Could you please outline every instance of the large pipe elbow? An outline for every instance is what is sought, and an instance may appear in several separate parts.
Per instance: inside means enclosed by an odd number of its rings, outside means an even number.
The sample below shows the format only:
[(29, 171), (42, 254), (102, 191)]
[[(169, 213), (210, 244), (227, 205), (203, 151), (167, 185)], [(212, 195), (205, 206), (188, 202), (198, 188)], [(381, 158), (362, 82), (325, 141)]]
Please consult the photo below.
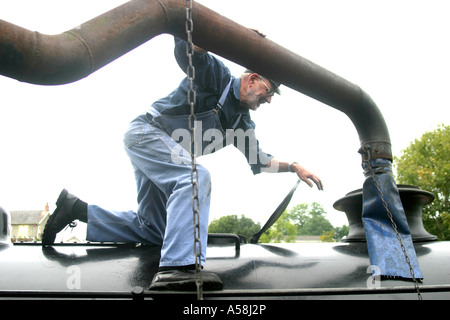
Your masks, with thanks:
[(129, 2), (82, 24), (72, 29), (57, 35), (47, 35), (25, 29), (0, 19), (0, 74), (28, 83), (44, 85), (56, 85), (65, 84), (77, 81), (89, 75), (102, 67), (157, 35), (163, 33), (167, 23), (165, 7), (158, 1), (137, 0)]
[(38, 32), (31, 32), (3, 21), (0, 25), (0, 30), (2, 41), (0, 52), (0, 72), (4, 75), (18, 80), (24, 82), (35, 84), (50, 85), (70, 83), (85, 77), (93, 72), (93, 58), (88, 45), (76, 33), (69, 31), (59, 35), (45, 35)]

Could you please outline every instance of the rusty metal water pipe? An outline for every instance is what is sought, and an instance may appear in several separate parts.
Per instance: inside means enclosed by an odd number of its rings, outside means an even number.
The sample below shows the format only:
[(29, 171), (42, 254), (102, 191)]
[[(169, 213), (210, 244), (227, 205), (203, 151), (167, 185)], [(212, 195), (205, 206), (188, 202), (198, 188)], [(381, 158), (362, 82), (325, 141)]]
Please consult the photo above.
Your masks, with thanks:
[[(63, 33), (56, 35), (47, 35), (25, 29), (0, 19), (0, 74), (25, 82), (43, 85), (56, 85), (70, 83), (83, 78), (156, 36), (165, 33), (185, 38), (185, 0), (133, 0)], [(274, 79), (295, 90), (309, 96), (345, 113), (351, 120), (356, 128), (361, 144), (361, 150), (371, 149), (370, 158), (392, 159), (392, 154), (389, 133), (382, 115), (373, 101), (360, 87), (259, 35), (253, 31), (238, 24), (195, 2), (192, 11), (195, 28), (193, 40), (196, 44), (227, 59)]]

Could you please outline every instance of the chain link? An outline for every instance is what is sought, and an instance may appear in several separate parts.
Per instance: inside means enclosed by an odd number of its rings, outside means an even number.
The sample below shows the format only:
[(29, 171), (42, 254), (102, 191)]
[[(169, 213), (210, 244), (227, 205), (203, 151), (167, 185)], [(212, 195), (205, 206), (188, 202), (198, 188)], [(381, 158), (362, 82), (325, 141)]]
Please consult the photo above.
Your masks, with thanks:
[[(410, 261), (409, 257), (400, 235), (398, 231), (397, 226), (393, 218), (393, 216), (389, 208), (387, 203), (384, 198), (381, 188), (377, 181), (375, 177), (375, 173), (369, 161), (370, 157), (369, 155), (365, 161), (369, 170), (370, 175), (374, 182), (374, 184), (381, 198), (382, 204), (386, 211), (397, 238), (400, 244), (401, 249), (403, 253), (411, 274), (415, 289), (418, 295), (418, 299), (422, 301), (422, 297), (420, 292), (419, 285), (417, 278), (415, 277), (415, 273)], [(368, 146), (367, 149), (370, 149), (370, 146)], [(370, 152), (366, 149), (367, 153)]]
[(192, 38), (193, 29), (192, 8), (193, 0), (185, 0), (186, 16), (186, 31), (187, 37), (186, 54), (188, 58), (188, 65), (186, 73), (189, 84), (189, 90), (187, 94), (187, 100), (190, 107), (189, 126), (191, 137), (190, 147), (192, 164), (191, 171), (192, 197), (193, 222), (194, 226), (194, 246), (195, 266), (196, 276), (197, 300), (203, 300), (203, 283), (201, 269), (201, 254), (202, 250), (200, 234), (200, 229), (199, 198), (198, 173), (196, 163), (196, 154), (195, 129), (196, 117), (194, 108), (196, 100), (196, 94), (193, 83), (195, 76), (195, 68), (192, 63), (192, 59), (194, 52), (194, 46)]

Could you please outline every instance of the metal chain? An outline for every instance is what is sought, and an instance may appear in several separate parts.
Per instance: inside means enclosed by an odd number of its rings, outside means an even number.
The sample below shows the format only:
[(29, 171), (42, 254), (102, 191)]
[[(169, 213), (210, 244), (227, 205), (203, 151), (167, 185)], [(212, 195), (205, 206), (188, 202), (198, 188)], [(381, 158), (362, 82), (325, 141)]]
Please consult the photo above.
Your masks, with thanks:
[(193, 222), (194, 226), (194, 246), (195, 266), (196, 276), (197, 300), (203, 300), (203, 283), (201, 269), (201, 253), (202, 249), (201, 245), (200, 232), (199, 198), (198, 173), (196, 163), (196, 155), (195, 128), (196, 117), (194, 108), (196, 100), (196, 93), (193, 84), (195, 77), (195, 68), (192, 63), (192, 57), (194, 53), (194, 45), (192, 39), (193, 28), (192, 11), (192, 6), (193, 0), (185, 0), (186, 16), (186, 30), (187, 38), (186, 53), (188, 58), (187, 77), (189, 81), (189, 90), (187, 94), (187, 99), (190, 106), (189, 126), (191, 137), (190, 147), (192, 164), (191, 171), (192, 197)]
[[(405, 247), (398, 231), (396, 223), (394, 221), (393, 216), (389, 208), (387, 203), (384, 198), (382, 191), (375, 177), (375, 173), (369, 162), (370, 156), (363, 162), (366, 162), (368, 169), (369, 167), (369, 172), (374, 182), (376, 188), (381, 199), (383, 206), (385, 209), (395, 232), (397, 238), (399, 242), (406, 261), (408, 265), (416, 291), (418, 295), (418, 299), (422, 301), (422, 297), (420, 292), (418, 280), (416, 279), (415, 274)], [(370, 147), (367, 148), (370, 149)], [(368, 150), (367, 151), (369, 154)]]

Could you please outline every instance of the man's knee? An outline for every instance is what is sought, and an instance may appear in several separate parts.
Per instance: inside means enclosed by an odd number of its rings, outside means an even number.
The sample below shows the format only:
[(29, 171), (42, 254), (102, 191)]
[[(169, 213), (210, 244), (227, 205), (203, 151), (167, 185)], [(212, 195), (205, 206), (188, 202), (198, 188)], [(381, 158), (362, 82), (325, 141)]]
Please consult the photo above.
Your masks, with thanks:
[(203, 188), (207, 188), (209, 191), (211, 188), (211, 176), (209, 170), (201, 165), (199, 165), (197, 164), (196, 166), (198, 174), (199, 179), (199, 183)]

